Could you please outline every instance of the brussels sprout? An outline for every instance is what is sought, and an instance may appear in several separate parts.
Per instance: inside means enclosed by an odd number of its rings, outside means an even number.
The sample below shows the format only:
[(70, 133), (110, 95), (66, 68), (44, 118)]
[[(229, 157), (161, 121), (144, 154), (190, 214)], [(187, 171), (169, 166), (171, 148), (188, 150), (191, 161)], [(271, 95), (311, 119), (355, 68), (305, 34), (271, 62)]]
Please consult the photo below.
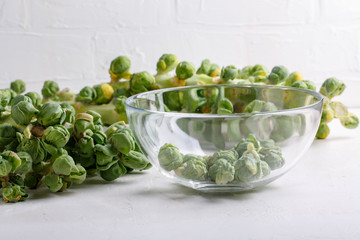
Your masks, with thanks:
[(175, 146), (171, 144), (164, 144), (160, 149), (158, 155), (158, 159), (161, 167), (166, 170), (169, 171), (174, 170), (181, 166), (183, 162), (183, 157), (178, 148)]
[(56, 192), (61, 191), (64, 185), (62, 177), (54, 173), (50, 173), (45, 176), (44, 181), (45, 185), (48, 187), (51, 192)]
[(251, 102), (245, 107), (244, 112), (246, 113), (263, 112), (274, 111), (278, 110), (276, 106), (272, 103), (271, 102), (267, 102), (260, 100), (256, 99)]
[(195, 68), (193, 64), (189, 62), (183, 61), (178, 64), (176, 68), (176, 76), (180, 79), (184, 79), (184, 80), (189, 78), (193, 76), (195, 72)]
[(89, 110), (84, 113), (91, 115), (93, 117), (92, 121), (94, 125), (100, 125), (102, 126), (103, 124), (102, 120), (102, 116), (98, 113), (94, 111), (90, 110)]
[(275, 117), (274, 118), (274, 127), (270, 138), (276, 141), (277, 142), (283, 141), (291, 137), (297, 128), (298, 127), (296, 121), (294, 121), (294, 117), (293, 116), (279, 115)]
[(127, 155), (123, 154), (121, 157), (121, 163), (126, 167), (137, 170), (143, 170), (148, 167), (149, 162), (148, 161), (146, 157), (143, 153), (135, 151), (130, 151)]
[(41, 95), (36, 92), (29, 92), (24, 95), (28, 97), (32, 100), (32, 103), (35, 108), (39, 108), (41, 106), (42, 100)]
[(110, 102), (112, 98), (114, 91), (113, 87), (109, 84), (105, 83), (97, 85), (96, 85), (93, 87), (96, 92), (96, 96), (95, 103), (99, 105), (101, 104), (105, 104)]
[(235, 177), (236, 181), (245, 182), (246, 182), (262, 178), (264, 176), (262, 170), (260, 157), (254, 149), (255, 149), (254, 145), (250, 143), (249, 145), (248, 143), (248, 149), (243, 154), (239, 160), (238, 160), (234, 163), (235, 173)]
[(85, 86), (85, 87), (81, 89), (79, 93), (78, 93), (76, 97), (76, 101), (78, 101), (88, 103), (94, 102), (97, 98), (97, 93), (95, 89), (91, 87), (87, 86)]
[[(99, 144), (104, 145), (107, 141), (107, 137), (106, 135), (102, 130), (100, 131), (95, 130), (93, 133), (93, 135), (91, 136), (93, 139), (95, 144)], [(99, 126), (98, 124), (97, 126)]]
[(187, 161), (194, 160), (202, 162), (206, 165), (208, 160), (203, 157), (199, 155), (191, 154), (187, 154), (183, 156), (183, 163), (186, 163)]
[(13, 172), (20, 166), (22, 162), (18, 155), (16, 153), (12, 151), (7, 150), (3, 152), (2, 151), (1, 155), (10, 162), (12, 167), (11, 171)]
[(52, 167), (55, 173), (61, 175), (69, 175), (73, 172), (76, 172), (77, 168), (76, 169), (75, 163), (72, 157), (68, 155), (64, 154), (62, 155), (61, 155), (55, 159), (52, 165)]
[(18, 94), (20, 94), (24, 92), (26, 88), (26, 85), (24, 81), (19, 79), (17, 80), (16, 80), (12, 82), (11, 83), (10, 88)]
[(236, 78), (237, 78), (238, 74), (238, 70), (235, 66), (231, 65), (229, 66), (224, 67), (221, 69), (221, 73), (220, 75), (221, 79), (226, 80), (224, 81), (232, 80)]
[(206, 59), (202, 61), (200, 67), (197, 69), (196, 74), (204, 74), (210, 76), (210, 73), (211, 63), (209, 59)]
[[(48, 152), (53, 155), (53, 153), (57, 151), (57, 149), (62, 148), (66, 145), (69, 140), (70, 136), (70, 134), (66, 127), (65, 127), (61, 125), (57, 125), (53, 126), (50, 126), (45, 129), (44, 134), (42, 137), (42, 140), (46, 145)], [(51, 150), (49, 148), (55, 148)]]
[(314, 91), (316, 91), (316, 87), (314, 83), (308, 80), (300, 80), (302, 81), (297, 81), (292, 84), (291, 86), (294, 87), (298, 88), (307, 89)]
[(220, 100), (219, 100), (217, 104), (217, 113), (220, 114), (231, 114), (233, 111), (233, 107), (232, 103), (229, 99), (225, 98)]
[(100, 175), (104, 180), (108, 181), (112, 181), (127, 173), (127, 170), (124, 165), (123, 166), (120, 162), (116, 162), (118, 163), (113, 164), (110, 168), (104, 171), (100, 171)]
[(21, 160), (21, 164), (16, 168), (15, 173), (22, 174), (26, 173), (30, 171), (32, 167), (32, 159), (30, 155), (26, 152), (18, 152), (17, 155), (20, 159)]
[(157, 73), (160, 74), (167, 73), (174, 69), (177, 65), (178, 63), (178, 59), (176, 55), (172, 54), (163, 54), (160, 58), (157, 63)]
[(16, 141), (16, 133), (17, 131), (15, 127), (10, 124), (6, 123), (2, 124), (0, 124), (0, 150), (2, 151), (8, 145), (15, 141)]
[(38, 138), (34, 138), (30, 139), (24, 139), (20, 146), (20, 150), (25, 152), (29, 153), (32, 159), (35, 164), (45, 160), (47, 159), (47, 151), (45, 147), (43, 142)]
[[(78, 153), (79, 154), (85, 159), (90, 158), (93, 156), (94, 152), (94, 146), (95, 146), (93, 138), (89, 136), (83, 136), (76, 142), (75, 146)], [(85, 168), (87, 164), (86, 165), (82, 164)]]
[(216, 77), (220, 76), (221, 72), (220, 66), (219, 66), (216, 64), (211, 64), (209, 72), (209, 76), (212, 77)]
[(2, 188), (1, 194), (5, 202), (13, 202), (23, 201), (27, 199), (28, 197), (28, 195), (23, 188), (18, 185), (13, 185)]
[(24, 182), (25, 186), (31, 189), (36, 189), (41, 183), (41, 181), (43, 177), (44, 176), (35, 172), (29, 172), (25, 174)]
[(266, 162), (270, 168), (272, 170), (276, 170), (274, 169), (281, 168), (285, 163), (285, 161), (280, 152), (274, 149), (263, 149), (261, 150), (260, 150), (261, 160)]
[[(4, 108), (9, 105), (12, 100), (17, 94), (16, 92), (15, 92), (11, 89), (1, 89), (0, 92), (0, 106), (3, 108)], [(3, 112), (4, 109), (2, 109)]]
[(0, 177), (2, 177), (6, 176), (10, 173), (12, 169), (12, 165), (9, 161), (4, 158), (0, 156)]
[(111, 143), (112, 146), (120, 152), (124, 154), (128, 154), (131, 150), (135, 150), (135, 140), (133, 135), (130, 129), (126, 128), (122, 128), (124, 129), (119, 129), (115, 132), (111, 134), (109, 139), (108, 142)]
[(336, 78), (332, 77), (325, 80), (321, 87), (319, 93), (331, 99), (332, 98), (339, 95), (343, 92), (345, 88), (345, 84), (340, 80)]
[(14, 97), (11, 102), (11, 107), (13, 108), (17, 103), (18, 105), (18, 103), (23, 101), (28, 102), (32, 104), (32, 101), (30, 97), (23, 95), (18, 95)]
[(231, 149), (229, 150), (220, 150), (216, 152), (209, 158), (208, 159), (208, 165), (211, 166), (218, 160), (221, 159), (223, 159), (227, 161), (232, 164), (240, 157), (235, 149)]
[(75, 120), (73, 123), (73, 128), (75, 137), (79, 138), (84, 135), (86, 130), (95, 130), (95, 127), (93, 121), (94, 117), (91, 115), (87, 113), (80, 113), (76, 115)]
[(328, 127), (327, 123), (323, 122), (321, 122), (319, 126), (319, 128), (316, 134), (316, 137), (320, 139), (324, 139), (329, 135), (330, 131), (329, 127)]
[(16, 105), (12, 107), (11, 114), (12, 119), (18, 124), (25, 125), (29, 124), (39, 111), (32, 105), (32, 103), (24, 101), (21, 101), (16, 104)]
[(125, 56), (120, 56), (111, 61), (109, 72), (113, 81), (117, 81), (122, 78), (127, 79), (129, 79), (130, 73), (129, 71), (131, 66), (131, 62), (129, 58)]
[(292, 86), (295, 82), (302, 81), (303, 79), (303, 77), (301, 73), (299, 72), (294, 72), (290, 73), (288, 77), (285, 80), (285, 81), (284, 85), (287, 86)]
[(192, 113), (197, 111), (203, 105), (207, 102), (206, 98), (204, 96), (200, 96), (197, 89), (189, 89), (183, 92), (183, 108), (188, 112)]
[(244, 138), (240, 140), (238, 144), (234, 147), (234, 149), (238, 154), (238, 156), (242, 156), (244, 153), (244, 152), (248, 150), (248, 145), (251, 144), (257, 149), (260, 147), (260, 142), (256, 137), (255, 135), (251, 134), (249, 134), (248, 138)]
[(234, 176), (235, 172), (234, 166), (225, 159), (224, 159), (221, 158), (214, 162), (214, 163), (209, 169), (209, 173), (208, 173), (211, 180), (215, 181), (216, 184), (225, 184), (234, 180)]
[(203, 160), (199, 160), (196, 158), (185, 161), (179, 168), (178, 167), (175, 171), (176, 174), (181, 177), (194, 180), (205, 180), (207, 172), (207, 167)]
[(126, 88), (122, 87), (121, 87), (114, 89), (113, 98), (114, 96), (114, 98), (122, 96), (129, 97), (130, 97), (130, 93), (129, 92)]
[(53, 102), (49, 102), (42, 105), (37, 116), (37, 121), (42, 125), (46, 127), (51, 125), (62, 124), (65, 120), (66, 116), (66, 112), (63, 109), (59, 103)]
[(64, 122), (71, 123), (75, 120), (75, 116), (76, 112), (73, 106), (72, 106), (68, 103), (61, 103), (60, 105), (63, 109), (66, 115)]
[(334, 116), (334, 112), (331, 108), (330, 106), (326, 105), (324, 105), (323, 108), (322, 112), (321, 121), (322, 122), (328, 123), (333, 120)]
[(172, 91), (168, 92), (164, 92), (163, 95), (163, 99), (164, 103), (170, 111), (180, 111), (182, 107), (182, 101), (180, 98), (179, 92), (175, 91)]
[[(255, 79), (258, 77), (262, 77), (262, 79), (261, 81), (265, 78), (269, 71), (268, 70), (265, 65), (258, 64), (254, 66), (245, 66), (238, 74), (237, 78), (244, 79), (248, 79), (252, 77)], [(259, 81), (258, 79), (257, 81)]]
[(356, 128), (359, 124), (359, 120), (357, 116), (351, 113), (349, 114), (345, 117), (340, 118), (340, 121), (343, 126), (347, 128), (352, 129)]
[(57, 92), (59, 91), (59, 87), (57, 83), (56, 82), (51, 80), (48, 80), (44, 82), (43, 87), (41, 91), (42, 94), (44, 98), (53, 98), (55, 97)]
[(130, 89), (134, 94), (144, 92), (154, 89), (155, 80), (153, 76), (149, 73), (145, 71), (142, 72), (131, 74), (130, 81)]
[(69, 175), (69, 177), (72, 181), (72, 182), (76, 184), (80, 184), (84, 182), (86, 178), (87, 172), (84, 167), (79, 164), (76, 164), (76, 168), (77, 170), (73, 172)]
[(109, 169), (110, 167), (118, 161), (117, 157), (116, 157), (118, 153), (116, 149), (112, 148), (113, 147), (109, 144), (103, 145), (97, 144), (96, 146), (95, 144), (94, 150), (96, 157), (96, 168), (102, 171)]
[[(122, 131), (123, 129), (127, 128), (125, 123), (124, 121), (121, 121), (114, 123), (110, 126), (108, 128), (106, 132), (106, 134), (108, 138), (114, 133), (118, 131)], [(130, 128), (129, 130), (131, 131)]]
[(272, 70), (270, 74), (268, 75), (267, 79), (267, 83), (270, 84), (277, 85), (283, 82), (284, 82), (288, 75), (288, 71), (286, 67), (279, 65), (281, 66), (275, 66)]
[(126, 102), (127, 97), (123, 96), (121, 96), (114, 99), (115, 110), (118, 114), (122, 114), (126, 113), (125, 100)]

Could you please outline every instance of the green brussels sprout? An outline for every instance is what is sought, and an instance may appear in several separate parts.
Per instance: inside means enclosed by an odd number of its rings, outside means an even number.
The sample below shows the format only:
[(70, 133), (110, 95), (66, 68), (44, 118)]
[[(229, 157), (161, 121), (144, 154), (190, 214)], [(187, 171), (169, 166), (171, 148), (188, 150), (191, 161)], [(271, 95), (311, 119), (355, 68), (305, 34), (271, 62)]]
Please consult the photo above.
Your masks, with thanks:
[(135, 151), (131, 151), (127, 154), (123, 154), (121, 157), (121, 163), (126, 167), (137, 170), (143, 170), (148, 167), (148, 164), (149, 162), (144, 154), (140, 152)]
[(330, 106), (326, 105), (324, 105), (323, 108), (322, 112), (321, 121), (322, 122), (328, 123), (333, 120), (334, 116), (334, 112), (331, 108)]
[(300, 80), (302, 81), (297, 81), (292, 84), (291, 86), (294, 87), (298, 88), (307, 89), (314, 91), (316, 91), (316, 87), (314, 83), (308, 80)]
[(116, 157), (118, 153), (116, 149), (112, 148), (113, 147), (109, 144), (104, 145), (96, 144), (94, 148), (94, 150), (96, 157), (96, 167), (101, 171), (107, 170), (108, 169), (114, 164), (118, 161), (118, 158)]
[[(49, 153), (53, 155), (53, 153), (57, 151), (57, 149), (63, 148), (67, 143), (69, 141), (70, 135), (70, 134), (66, 127), (65, 127), (61, 125), (56, 125), (54, 126), (50, 126), (45, 129), (44, 134), (42, 137), (42, 141), (44, 142), (47, 149)], [(51, 150), (49, 149), (52, 148)]]
[(55, 159), (52, 165), (52, 167), (55, 173), (61, 175), (69, 175), (73, 172), (76, 172), (77, 168), (76, 169), (75, 163), (72, 157), (66, 154), (62, 154), (64, 155), (61, 155)]
[(91, 115), (87, 113), (80, 113), (76, 115), (75, 120), (73, 123), (73, 128), (75, 137), (79, 138), (84, 135), (86, 130), (95, 130), (95, 127), (93, 121), (94, 117)]
[(126, 167), (119, 162), (117, 162), (114, 164), (108, 169), (104, 171), (100, 171), (100, 175), (104, 180), (108, 181), (112, 181), (120, 177), (121, 176), (125, 175), (127, 172), (127, 171)]
[(220, 100), (219, 100), (217, 104), (217, 113), (220, 114), (231, 114), (233, 111), (233, 107), (232, 103), (229, 99), (225, 98), (224, 98)]
[(234, 166), (225, 159), (220, 158), (216, 161), (214, 163), (209, 169), (208, 173), (211, 180), (215, 181), (216, 184), (226, 184), (234, 180), (234, 176), (235, 172)]
[(328, 127), (327, 123), (323, 122), (321, 122), (319, 126), (319, 128), (316, 134), (316, 137), (320, 139), (324, 139), (329, 135), (330, 131), (329, 127)]
[(113, 81), (118, 81), (118, 80), (123, 78), (125, 79), (129, 79), (130, 73), (129, 71), (131, 66), (131, 62), (129, 58), (126, 56), (120, 56), (111, 61), (109, 72)]
[(207, 167), (203, 160), (197, 160), (197, 158), (196, 158), (185, 161), (180, 167), (175, 170), (175, 174), (181, 177), (189, 179), (196, 180), (204, 181), (206, 178), (207, 171)]
[(157, 73), (160, 74), (167, 73), (174, 69), (178, 64), (178, 59), (176, 55), (172, 54), (163, 54), (160, 58), (157, 63)]
[(93, 87), (96, 92), (96, 96), (95, 103), (99, 105), (102, 104), (106, 104), (110, 102), (113, 96), (114, 91), (113, 87), (109, 84), (105, 83), (97, 85), (96, 85)]
[(97, 98), (97, 93), (95, 89), (93, 87), (85, 86), (85, 87), (81, 89), (79, 93), (78, 93), (76, 97), (76, 101), (88, 103), (94, 102)]
[[(94, 145), (95, 147), (94, 141), (92, 137), (86, 135), (82, 137), (76, 142), (75, 147), (78, 153), (79, 154), (85, 159), (92, 157), (94, 153)], [(82, 165), (86, 167), (85, 163), (84, 165), (83, 163)]]
[(21, 187), (22, 188), (26, 187), (25, 186), (23, 177), (21, 175), (15, 174), (17, 175), (10, 175), (9, 180), (8, 182), (12, 184), (13, 185), (17, 185)]
[(149, 73), (145, 71), (142, 72), (136, 73), (135, 73), (130, 76), (130, 89), (134, 94), (144, 92), (151, 90), (153, 90), (155, 85), (155, 80), (153, 76)]
[[(16, 92), (15, 92), (11, 89), (0, 89), (0, 106), (3, 108), (4, 108), (9, 105), (12, 100), (17, 94)], [(3, 111), (3, 109), (1, 110)]]
[(13, 202), (23, 201), (27, 199), (28, 197), (28, 195), (23, 188), (18, 185), (13, 185), (2, 188), (1, 194), (5, 202)]
[(32, 159), (35, 164), (45, 160), (47, 159), (47, 151), (45, 146), (43, 142), (38, 138), (33, 138), (31, 139), (27, 139), (22, 142), (20, 146), (20, 150), (25, 152), (29, 153)]
[(84, 113), (91, 115), (93, 118), (92, 120), (93, 124), (97, 125), (101, 125), (102, 127), (103, 123), (102, 120), (102, 116), (98, 113), (96, 111), (88, 110)]
[(285, 161), (281, 154), (278, 150), (270, 148), (271, 149), (261, 149), (259, 152), (261, 156), (261, 160), (266, 162), (272, 171), (273, 170), (274, 170), (282, 167), (285, 163)]
[(62, 124), (65, 120), (66, 116), (66, 113), (59, 103), (55, 102), (48, 102), (44, 104), (43, 104), (39, 111), (38, 115), (37, 116), (37, 121), (42, 125), (46, 127), (49, 126), (58, 124)]
[(224, 81), (232, 80), (236, 78), (237, 78), (238, 74), (238, 70), (235, 66), (231, 65), (229, 66), (224, 67), (221, 69), (221, 73), (220, 75), (221, 79), (226, 80)]
[(41, 95), (36, 92), (29, 92), (24, 95), (28, 97), (32, 100), (32, 103), (35, 108), (39, 108), (40, 107), (42, 102), (42, 98)]
[(164, 144), (160, 149), (158, 155), (158, 159), (161, 167), (166, 170), (169, 171), (174, 170), (181, 166), (183, 162), (183, 157), (178, 148), (175, 146), (171, 144)]
[(206, 166), (207, 164), (207, 159), (206, 159), (203, 157), (199, 155), (191, 154), (187, 154), (183, 156), (183, 163), (187, 163), (185, 162), (192, 160), (203, 162)]
[(267, 82), (268, 84), (277, 85), (283, 82), (284, 82), (288, 75), (288, 71), (286, 67), (279, 65), (281, 66), (277, 66), (273, 67), (272, 71), (271, 72), (268, 76), (267, 78)]
[(17, 131), (15, 127), (10, 124), (6, 123), (2, 124), (0, 124), (0, 151), (2, 151), (8, 145), (15, 141), (17, 141), (16, 138), (16, 133)]
[(68, 103), (61, 103), (60, 106), (62, 107), (65, 112), (66, 116), (64, 122), (71, 123), (75, 120), (75, 117), (76, 111), (74, 107)]
[(94, 131), (92, 136), (91, 136), (93, 139), (95, 144), (100, 144), (102, 145), (106, 143), (107, 142), (107, 138), (106, 134), (102, 131)]
[(25, 186), (31, 189), (36, 189), (41, 183), (41, 181), (43, 177), (44, 176), (38, 173), (34, 172), (31, 171), (31, 172), (26, 173), (24, 180), (24, 182)]
[(71, 174), (69, 176), (73, 183), (77, 184), (81, 184), (82, 183), (86, 180), (87, 172), (84, 167), (79, 164), (76, 164), (76, 171), (71, 172)]
[(184, 80), (189, 78), (193, 76), (195, 72), (195, 68), (193, 64), (189, 62), (183, 61), (178, 64), (176, 68), (176, 75), (179, 79), (183, 79)]
[(23, 95), (18, 95), (14, 97), (11, 102), (11, 106), (12, 108), (18, 103), (23, 101), (28, 102), (32, 104), (32, 101), (30, 97)]
[(206, 59), (202, 61), (200, 67), (197, 69), (196, 74), (201, 74), (210, 75), (210, 73), (211, 63), (209, 59)]
[(235, 149), (231, 149), (229, 150), (219, 150), (213, 154), (209, 159), (208, 157), (208, 165), (211, 166), (218, 160), (221, 159), (223, 159), (227, 161), (232, 164), (240, 157)]
[(271, 133), (271, 134), (270, 138), (276, 141), (276, 142), (280, 142), (285, 140), (292, 136), (297, 128), (298, 127), (294, 117), (293, 116), (279, 115), (275, 117), (274, 118), (274, 127)]
[(24, 81), (20, 79), (16, 80), (12, 82), (11, 83), (10, 88), (18, 94), (19, 94), (23, 93), (26, 89), (26, 85)]
[(257, 149), (260, 147), (260, 142), (256, 137), (254, 134), (248, 134), (250, 135), (246, 138), (241, 139), (238, 144), (234, 147), (234, 149), (238, 154), (238, 156), (242, 156), (247, 149), (248, 149), (248, 145), (251, 144)]
[(180, 98), (179, 92), (177, 91), (172, 91), (168, 92), (164, 92), (163, 95), (163, 99), (164, 103), (167, 107), (169, 110), (174, 111), (180, 111), (182, 108), (182, 101)]
[(18, 155), (14, 152), (9, 150), (7, 150), (3, 152), (2, 151), (1, 155), (10, 162), (12, 167), (11, 171), (13, 172), (20, 166), (22, 162)]
[(259, 64), (252, 66), (246, 66), (240, 70), (239, 71), (237, 78), (244, 79), (248, 79), (252, 77), (255, 79), (256, 77), (260, 77), (265, 78), (269, 71), (268, 70), (266, 67), (266, 66)]
[(51, 80), (48, 80), (44, 82), (41, 92), (44, 98), (53, 98), (55, 97), (57, 92), (59, 91), (59, 87), (57, 83), (56, 82)]
[(319, 93), (331, 99), (332, 98), (339, 95), (343, 92), (345, 88), (345, 84), (340, 80), (336, 78), (332, 77), (325, 80), (320, 89)]
[(32, 167), (32, 159), (30, 155), (26, 152), (18, 152), (17, 155), (20, 159), (21, 160), (21, 164), (16, 168), (15, 173), (22, 174), (26, 173), (30, 171)]
[(112, 146), (120, 152), (124, 154), (128, 154), (131, 150), (135, 150), (135, 140), (133, 135), (130, 129), (128, 128), (121, 128), (123, 129), (119, 129), (115, 132), (111, 134), (109, 139), (108, 142), (111, 143)]
[(302, 81), (303, 79), (303, 77), (301, 73), (299, 72), (293, 72), (289, 74), (285, 80), (285, 81), (284, 85), (287, 86), (291, 86), (296, 82)]
[(354, 114), (350, 113), (349, 115), (348, 113), (348, 116), (340, 118), (340, 121), (343, 126), (347, 128), (352, 129), (356, 128), (359, 124), (359, 120), (357, 116)]
[[(110, 136), (114, 133), (118, 131), (122, 131), (123, 129), (127, 128), (125, 123), (124, 121), (120, 121), (115, 123), (114, 123), (108, 127), (108, 128), (106, 132), (107, 137), (110, 138)], [(130, 128), (129, 130), (131, 131)]]
[(267, 102), (260, 100), (256, 99), (251, 102), (245, 107), (244, 112), (246, 113), (263, 112), (274, 111), (278, 110), (274, 103), (270, 103), (272, 102)]
[(216, 64), (211, 64), (209, 72), (209, 76), (212, 77), (216, 77), (220, 76), (221, 72), (220, 66)]
[(4, 158), (0, 156), (0, 177), (4, 177), (8, 175), (11, 171), (12, 170), (12, 166), (11, 162), (10, 162)]
[(121, 96), (114, 99), (115, 110), (118, 114), (122, 114), (126, 113), (125, 100), (126, 102), (127, 97), (123, 96)]
[(192, 113), (198, 111), (200, 107), (204, 105), (207, 101), (205, 97), (200, 95), (198, 89), (189, 89), (183, 92), (183, 108), (188, 112)]
[(24, 125), (28, 125), (36, 115), (36, 114), (40, 112), (32, 105), (32, 103), (24, 101), (20, 101), (22, 102), (18, 102), (15, 106), (12, 107), (11, 114), (12, 119), (18, 124)]
[(114, 89), (113, 98), (114, 96), (114, 98), (122, 96), (129, 97), (131, 96), (129, 92), (126, 88), (122, 87), (121, 87)]
[(45, 185), (48, 187), (51, 192), (57, 192), (61, 191), (64, 185), (62, 177), (54, 173), (50, 173), (45, 176), (44, 181)]

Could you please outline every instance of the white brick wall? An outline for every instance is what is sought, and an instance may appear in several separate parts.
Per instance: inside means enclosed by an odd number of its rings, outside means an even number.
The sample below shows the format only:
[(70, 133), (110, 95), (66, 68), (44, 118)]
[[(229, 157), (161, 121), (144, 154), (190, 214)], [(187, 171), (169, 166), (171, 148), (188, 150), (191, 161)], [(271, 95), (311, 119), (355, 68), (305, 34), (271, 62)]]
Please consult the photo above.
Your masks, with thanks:
[(239, 67), (249, 64), (263, 63), (270, 68), (277, 64), (283, 64), (291, 70), (302, 72), (305, 78), (315, 81), (319, 85), (326, 77), (335, 76), (344, 80), (348, 87), (344, 94), (338, 99), (353, 107), (360, 107), (360, 98), (357, 93), (360, 89), (360, 0), (224, 0), (55, 0), (0, 0), (0, 88), (7, 87), (12, 80), (20, 78), (27, 82), (30, 90), (39, 90), (44, 80), (51, 79), (57, 80), (62, 87), (70, 87), (77, 91), (84, 85), (91, 85), (109, 79), (107, 71), (110, 61), (118, 55), (128, 55), (133, 62), (132, 71), (147, 70), (154, 73), (156, 61), (163, 52), (176, 53), (181, 60), (188, 60), (199, 66), (202, 59), (208, 58), (220, 65), (234, 64)]

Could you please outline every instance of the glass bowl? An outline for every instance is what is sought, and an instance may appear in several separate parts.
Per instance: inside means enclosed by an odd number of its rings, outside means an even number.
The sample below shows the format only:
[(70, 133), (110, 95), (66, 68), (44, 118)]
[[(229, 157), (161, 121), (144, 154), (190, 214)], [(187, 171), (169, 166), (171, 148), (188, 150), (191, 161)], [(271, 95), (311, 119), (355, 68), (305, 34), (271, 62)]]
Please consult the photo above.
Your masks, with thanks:
[(126, 110), (130, 127), (134, 133), (136, 139), (140, 144), (143, 151), (152, 163), (164, 175), (175, 182), (194, 189), (211, 192), (226, 192), (247, 190), (270, 183), (284, 174), (294, 166), (312, 143), (320, 123), (323, 101), (322, 95), (312, 91), (296, 88), (276, 86), (254, 85), (202, 85), (164, 89), (141, 93), (128, 98), (126, 102)]

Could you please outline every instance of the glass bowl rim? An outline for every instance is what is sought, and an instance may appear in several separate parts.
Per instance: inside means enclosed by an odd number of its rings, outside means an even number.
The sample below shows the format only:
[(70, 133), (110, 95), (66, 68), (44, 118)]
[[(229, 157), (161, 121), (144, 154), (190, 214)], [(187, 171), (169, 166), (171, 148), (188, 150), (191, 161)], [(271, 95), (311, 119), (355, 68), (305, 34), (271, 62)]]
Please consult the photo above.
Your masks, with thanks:
[[(317, 105), (321, 104), (324, 100), (324, 96), (317, 92), (311, 90), (293, 87), (286, 86), (268, 85), (246, 84), (239, 85), (233, 84), (210, 84), (206, 85), (196, 85), (177, 87), (168, 88), (153, 90), (136, 94), (126, 99), (125, 104), (126, 108), (135, 109), (133, 110), (140, 111), (155, 114), (161, 114), (166, 115), (199, 118), (232, 118), (248, 116), (261, 115), (274, 115), (295, 112), (301, 111), (306, 109), (310, 109)], [(252, 87), (266, 89), (273, 89), (288, 90), (302, 92), (306, 93), (317, 98), (316, 102), (305, 106), (294, 108), (272, 111), (263, 112), (245, 113), (218, 114), (214, 114), (194, 113), (172, 112), (149, 110), (142, 108), (135, 107), (129, 104), (142, 96), (142, 95), (162, 93), (164, 92), (179, 91), (185, 89), (209, 87), (216, 87), (218, 86), (231, 87), (248, 88)]]

